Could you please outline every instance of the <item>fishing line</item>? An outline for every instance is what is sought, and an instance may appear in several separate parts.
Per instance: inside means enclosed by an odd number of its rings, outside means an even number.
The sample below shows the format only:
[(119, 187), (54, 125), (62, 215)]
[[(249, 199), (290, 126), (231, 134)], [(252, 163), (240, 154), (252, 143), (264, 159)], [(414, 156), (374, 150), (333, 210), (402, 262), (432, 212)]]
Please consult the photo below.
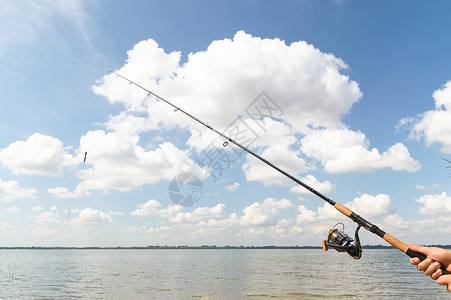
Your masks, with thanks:
[[(412, 250), (404, 243), (382, 230), (377, 226), (366, 220), (345, 206), (330, 199), (316, 190), (290, 174), (276, 166), (261, 156), (234, 140), (230, 137), (220, 132), (208, 124), (202, 121), (184, 110), (158, 95), (138, 84), (113, 71), (108, 72), (114, 74), (128, 82), (131, 85), (135, 85), (148, 93), (148, 96), (152, 95), (176, 109), (173, 111), (179, 111), (226, 139), (224, 143), (226, 145), (230, 142), (234, 144), (245, 151), (271, 167), (292, 180), (331, 205), (337, 210), (353, 221), (358, 224), (355, 234), (355, 241), (348, 235), (344, 233), (344, 225), (342, 232), (336, 228), (332, 228), (329, 232), (328, 239), (323, 241), (323, 248), (326, 252), (329, 246), (340, 252), (346, 252), (351, 255), (354, 259), (360, 259), (362, 251), (358, 234), (359, 229), (362, 227), (374, 234), (380, 237), (393, 246), (411, 257), (418, 257), (422, 262), (427, 256)], [(451, 274), (451, 273), (442, 267), (443, 274)]]

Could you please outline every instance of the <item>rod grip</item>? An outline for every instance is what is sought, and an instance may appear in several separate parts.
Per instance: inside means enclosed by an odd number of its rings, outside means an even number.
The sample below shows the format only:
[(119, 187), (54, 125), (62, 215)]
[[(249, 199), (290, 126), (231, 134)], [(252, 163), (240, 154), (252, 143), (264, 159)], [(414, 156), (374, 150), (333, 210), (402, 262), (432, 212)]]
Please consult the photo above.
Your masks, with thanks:
[[(408, 256), (412, 258), (417, 257), (422, 261), (426, 259), (427, 257), (424, 255), (420, 253), (414, 251), (409, 248), (408, 248), (406, 252), (405, 252)], [(451, 274), (451, 272), (450, 272), (442, 267), (441, 268), (443, 275), (447, 275)]]
[[(385, 240), (398, 249), (406, 253), (409, 257), (414, 258), (412, 257), (417, 257), (422, 261), (428, 258), (424, 255), (420, 253), (414, 251), (410, 249), (407, 245), (390, 235), (386, 233), (383, 237), (384, 241)], [(451, 272), (448, 271), (442, 267), (441, 268), (444, 276), (445, 275), (451, 274)]]
[(353, 211), (343, 205), (339, 203), (335, 203), (334, 206), (335, 208), (343, 214), (348, 217), (352, 217), (351, 216), (353, 212)]

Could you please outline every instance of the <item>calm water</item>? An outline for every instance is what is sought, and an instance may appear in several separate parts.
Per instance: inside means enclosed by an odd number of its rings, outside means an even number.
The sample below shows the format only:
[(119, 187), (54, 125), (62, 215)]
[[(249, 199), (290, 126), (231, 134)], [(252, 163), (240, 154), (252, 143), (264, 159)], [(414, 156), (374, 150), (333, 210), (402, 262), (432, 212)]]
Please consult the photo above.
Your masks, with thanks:
[(0, 250), (0, 298), (9, 299), (207, 299), (319, 299), (451, 299), (451, 293), (411, 267), (407, 256), (397, 250), (378, 250), (364, 249), (362, 260), (356, 261), (346, 254), (341, 254), (334, 251), (324, 252), (320, 250), (242, 250), (207, 250), (157, 250)]

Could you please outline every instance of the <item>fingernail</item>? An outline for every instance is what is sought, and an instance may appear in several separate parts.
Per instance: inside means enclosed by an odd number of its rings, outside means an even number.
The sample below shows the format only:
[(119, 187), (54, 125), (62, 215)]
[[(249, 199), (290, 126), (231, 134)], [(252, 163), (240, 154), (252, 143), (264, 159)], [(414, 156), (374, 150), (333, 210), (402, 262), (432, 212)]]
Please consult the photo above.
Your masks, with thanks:
[(433, 262), (432, 259), (428, 258), (427, 257), (426, 261), (431, 264)]

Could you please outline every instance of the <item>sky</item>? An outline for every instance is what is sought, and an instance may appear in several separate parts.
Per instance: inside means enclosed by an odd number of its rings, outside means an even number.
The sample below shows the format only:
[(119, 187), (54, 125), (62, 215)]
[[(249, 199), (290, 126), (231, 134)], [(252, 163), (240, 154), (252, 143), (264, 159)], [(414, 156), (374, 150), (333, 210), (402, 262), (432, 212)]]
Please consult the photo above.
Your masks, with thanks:
[[(346, 233), (352, 236), (356, 226), (330, 205), (240, 149), (186, 115), (109, 71), (114, 71), (151, 91), (235, 140), (338, 203), (343, 204), (402, 241), (423, 244), (451, 244), (451, 164), (443, 159), (451, 159), (451, 53), (449, 1), (355, 1), (351, 0), (221, 1), (159, 1), (5, 0), (0, 7), (0, 98), (0, 246), (54, 246), (97, 247), (167, 245), (255, 245), (320, 245), (331, 227), (343, 221)], [(361, 244), (388, 244), (380, 238), (361, 229)]]

